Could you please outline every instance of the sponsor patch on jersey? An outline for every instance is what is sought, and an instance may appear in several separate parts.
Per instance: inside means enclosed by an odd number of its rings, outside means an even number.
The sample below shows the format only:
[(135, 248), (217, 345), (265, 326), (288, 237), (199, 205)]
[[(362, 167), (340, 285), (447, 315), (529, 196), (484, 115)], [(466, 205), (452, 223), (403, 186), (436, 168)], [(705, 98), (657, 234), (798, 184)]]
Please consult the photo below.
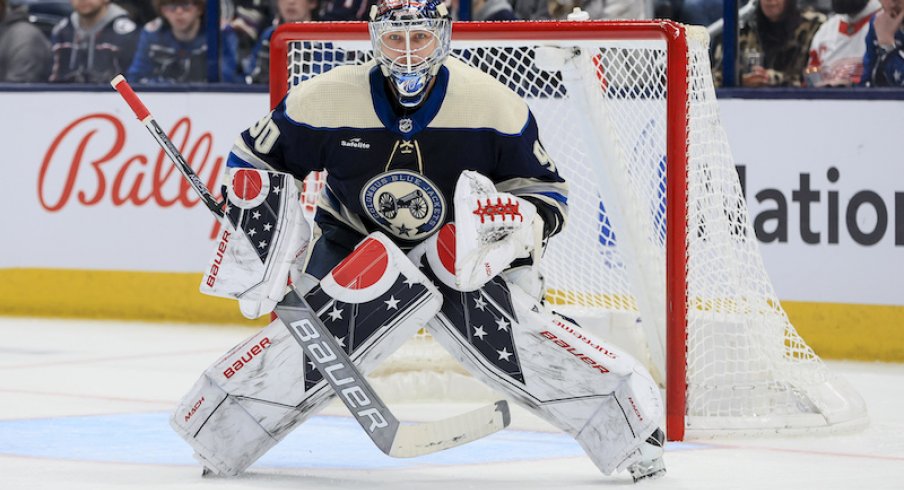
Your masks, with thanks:
[(354, 138), (346, 139), (340, 141), (341, 146), (350, 148), (361, 149), (369, 149), (371, 145), (358, 136)]
[(436, 231), (443, 222), (447, 209), (445, 201), (437, 186), (421, 174), (404, 170), (392, 170), (378, 175), (369, 181), (364, 187), (360, 196), (362, 205), (371, 219), (396, 238), (409, 241), (421, 241)]
[(121, 35), (128, 34), (134, 31), (137, 27), (135, 23), (131, 20), (125, 17), (122, 17), (115, 20), (112, 25), (114, 32)]

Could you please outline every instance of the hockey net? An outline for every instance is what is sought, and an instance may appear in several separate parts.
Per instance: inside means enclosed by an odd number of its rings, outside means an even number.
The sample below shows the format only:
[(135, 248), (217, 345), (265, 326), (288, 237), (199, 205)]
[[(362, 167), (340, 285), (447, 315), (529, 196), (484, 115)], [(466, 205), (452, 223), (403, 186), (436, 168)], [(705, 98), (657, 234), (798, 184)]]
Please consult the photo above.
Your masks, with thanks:
[[(592, 22), (456, 23), (453, 29), (453, 56), (486, 71), (524, 97), (538, 121), (542, 141), (561, 174), (570, 182), (568, 226), (551, 241), (542, 265), (549, 305), (603, 337), (635, 353), (664, 386), (667, 403), (667, 430), (670, 440), (726, 434), (805, 431), (863, 425), (867, 412), (858, 394), (830, 371), (790, 324), (766, 275), (719, 114), (710, 71), (706, 31), (669, 22)], [(313, 23), (282, 25), (271, 41), (271, 104), (275, 105), (290, 87), (343, 63), (368, 63), (372, 57), (365, 23)], [(428, 335), (422, 334), (382, 369), (383, 374), (409, 375), (413, 380), (438, 372), (454, 377), (463, 371), (449, 358), (442, 359)], [(324, 176), (314, 174), (306, 179), (305, 205), (312, 211)]]

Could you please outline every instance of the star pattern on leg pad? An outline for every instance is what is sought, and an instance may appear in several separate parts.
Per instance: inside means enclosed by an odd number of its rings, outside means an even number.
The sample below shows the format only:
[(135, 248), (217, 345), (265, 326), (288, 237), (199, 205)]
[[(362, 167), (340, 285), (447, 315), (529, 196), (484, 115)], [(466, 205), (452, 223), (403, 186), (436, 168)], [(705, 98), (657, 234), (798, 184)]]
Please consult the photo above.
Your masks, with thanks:
[(327, 313), (331, 320), (335, 321), (338, 320), (342, 319), (342, 311), (344, 311), (340, 309), (334, 305), (333, 309), (331, 311)]

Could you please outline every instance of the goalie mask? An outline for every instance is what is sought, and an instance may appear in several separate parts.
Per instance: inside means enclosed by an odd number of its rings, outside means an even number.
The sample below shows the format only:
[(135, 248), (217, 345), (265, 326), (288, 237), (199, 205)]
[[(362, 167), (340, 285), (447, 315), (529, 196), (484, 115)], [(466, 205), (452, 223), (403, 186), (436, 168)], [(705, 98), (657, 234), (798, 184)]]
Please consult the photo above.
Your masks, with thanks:
[(423, 3), (415, 0), (383, 0), (371, 8), (369, 28), (375, 59), (379, 62), (383, 74), (389, 79), (400, 104), (405, 107), (416, 107), (425, 99), (429, 84), (450, 52), (451, 22), (446, 6), (440, 0), (427, 0)]

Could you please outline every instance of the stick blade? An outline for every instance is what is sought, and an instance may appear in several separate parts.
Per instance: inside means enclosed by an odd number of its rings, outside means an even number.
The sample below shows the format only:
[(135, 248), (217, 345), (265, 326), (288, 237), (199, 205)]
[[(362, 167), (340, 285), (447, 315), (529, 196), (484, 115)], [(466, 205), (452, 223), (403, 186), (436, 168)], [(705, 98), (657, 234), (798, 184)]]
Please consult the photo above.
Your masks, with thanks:
[(508, 427), (511, 421), (509, 406), (506, 401), (502, 400), (490, 405), (447, 419), (431, 422), (400, 426), (388, 455), (399, 458), (409, 458), (428, 454), (459, 446), (485, 437)]

